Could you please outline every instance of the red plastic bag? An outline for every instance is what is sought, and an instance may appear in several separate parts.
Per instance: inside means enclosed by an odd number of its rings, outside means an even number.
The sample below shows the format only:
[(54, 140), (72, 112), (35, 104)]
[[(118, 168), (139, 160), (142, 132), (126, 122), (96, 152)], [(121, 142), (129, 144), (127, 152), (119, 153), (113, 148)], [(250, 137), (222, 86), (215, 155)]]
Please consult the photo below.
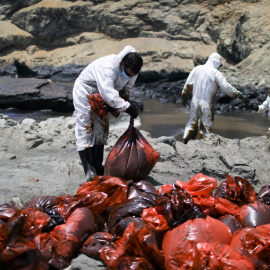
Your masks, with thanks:
[(80, 254), (84, 254), (91, 258), (101, 261), (100, 254), (101, 249), (105, 246), (110, 246), (115, 239), (115, 236), (106, 232), (97, 232), (95, 233), (90, 235), (84, 243), (80, 250)]
[(35, 244), (39, 249), (42, 256), (49, 264), (58, 269), (62, 269), (68, 267), (72, 259), (77, 256), (82, 245), (89, 235), (94, 233), (101, 229), (97, 223), (95, 214), (90, 210), (86, 208), (77, 208), (68, 218), (65, 224), (57, 225), (52, 232), (39, 234), (35, 239)]
[[(30, 251), (36, 251), (36, 246), (32, 241), (32, 237), (35, 233), (39, 233), (46, 222), (43, 215), (41, 218), (37, 217), (37, 220), (33, 220), (31, 213), (33, 209), (27, 209), (27, 211), (23, 210), (20, 210), (15, 214), (11, 217), (5, 225), (1, 225), (0, 236), (0, 249), (0, 266), (5, 264), (12, 260), (22, 256)], [(45, 215), (49, 220), (49, 217), (45, 214), (36, 209), (33, 210)], [(30, 212), (29, 216), (27, 212)]]
[(213, 191), (217, 186), (217, 182), (216, 178), (207, 176), (201, 173), (199, 173), (194, 176), (186, 183), (180, 180), (175, 181), (176, 185), (177, 185), (183, 188), (187, 191), (188, 191), (191, 196), (198, 196), (202, 195), (207, 196), (212, 195)]
[(254, 264), (256, 269), (269, 269), (270, 261), (270, 223), (265, 225), (259, 226), (255, 228), (244, 228), (237, 231), (233, 236), (230, 246), (236, 251), (243, 255), (248, 257)]
[(242, 228), (242, 226), (240, 222), (237, 218), (232, 215), (228, 214), (226, 214), (220, 217), (219, 218), (220, 222), (221, 221), (228, 226), (231, 230), (232, 234), (233, 234), (238, 230)]
[[(202, 212), (207, 215), (218, 216), (225, 214), (234, 214), (239, 210), (239, 206), (225, 198), (221, 197), (213, 197), (213, 192), (217, 187), (217, 182), (216, 178), (207, 176), (201, 173), (199, 173), (194, 176), (186, 183), (180, 180), (175, 181), (176, 185), (181, 187), (188, 191), (190, 195), (192, 195), (195, 205), (199, 207)], [(239, 187), (240, 191), (242, 189)]]
[(5, 204), (0, 205), (0, 221), (7, 222), (9, 218), (10, 218), (14, 215), (15, 215), (18, 210), (17, 208), (10, 204), (7, 203)]
[(241, 223), (243, 227), (256, 227), (262, 225), (269, 224), (270, 222), (270, 206), (256, 201), (254, 203), (248, 204), (243, 205), (235, 215)]
[[(121, 257), (112, 264), (109, 269), (112, 270), (117, 270), (121, 269), (126, 270), (153, 270), (157, 269), (153, 267), (148, 260), (143, 257), (137, 256), (139, 257), (133, 256), (125, 255)], [(104, 268), (107, 269), (109, 268)]]
[(117, 263), (121, 257), (129, 256), (140, 257), (144, 257), (148, 262), (154, 266), (149, 268), (135, 268), (138, 269), (165, 269), (164, 264), (164, 258), (162, 250), (160, 248), (159, 237), (153, 228), (147, 224), (141, 227), (140, 224), (134, 222), (129, 224), (125, 231), (123, 235), (119, 240), (115, 241), (113, 245), (109, 246), (108, 245), (103, 247), (100, 252), (100, 256), (103, 262), (111, 269), (135, 269), (129, 267), (117, 268), (113, 268)]
[(128, 128), (124, 134), (119, 138), (115, 145), (110, 152), (106, 160), (105, 165), (105, 175), (110, 175), (118, 177), (127, 180), (131, 179), (136, 181), (143, 180), (146, 178), (158, 160), (160, 156), (156, 151), (147, 141), (140, 132), (139, 130), (134, 127), (134, 120), (132, 117)]
[(251, 184), (247, 180), (237, 176), (234, 178), (229, 175), (226, 175), (226, 181), (223, 181), (216, 190), (215, 195), (217, 197), (219, 197), (227, 199), (234, 203), (235, 203), (241, 206), (242, 205), (253, 202), (256, 198), (256, 193), (254, 189)]
[(107, 209), (108, 207), (118, 203), (126, 200), (128, 192), (128, 185), (125, 181), (121, 179), (116, 177), (106, 176), (95, 176), (94, 181), (82, 183), (77, 191), (75, 196), (81, 198), (84, 203), (83, 205), (97, 213), (101, 213)]
[(144, 209), (142, 214), (141, 215), (142, 219), (156, 230), (156, 231), (161, 232), (165, 232), (171, 228), (169, 224), (168, 223), (167, 218), (164, 207), (162, 206), (157, 206), (155, 207), (150, 207), (146, 209)]
[(193, 270), (201, 270), (205, 269), (210, 270), (215, 270), (219, 269), (226, 270), (254, 270), (253, 263), (249, 259), (249, 258), (235, 251), (229, 246), (218, 242), (212, 243), (196, 243), (193, 239), (185, 242), (183, 246), (178, 250), (174, 257), (171, 257), (166, 263), (166, 269), (175, 270), (182, 270), (186, 269)]
[(94, 180), (90, 182), (86, 182), (82, 183), (74, 196), (68, 195), (62, 196), (58, 198), (59, 203), (56, 207), (56, 210), (66, 219), (76, 208), (85, 207), (93, 211), (98, 214), (100, 214), (106, 210), (110, 206), (117, 203), (125, 200), (127, 196), (128, 186), (126, 182), (120, 178), (108, 176), (95, 176)]
[[(169, 264), (170, 266), (170, 261), (180, 252), (186, 252), (187, 250), (185, 247), (189, 241), (193, 241), (197, 243), (213, 243), (217, 242), (229, 245), (232, 238), (232, 234), (230, 228), (226, 225), (220, 221), (209, 216), (205, 218), (196, 218), (192, 220), (189, 220), (182, 224), (172, 230), (166, 232), (163, 239), (162, 246), (167, 267)], [(195, 269), (202, 269), (200, 268), (192, 268)], [(172, 268), (166, 268), (169, 269), (174, 269)]]
[(103, 119), (109, 115), (109, 111), (114, 117), (118, 117), (120, 114), (121, 113), (107, 105), (106, 105), (101, 95), (102, 94), (96, 93), (98, 94), (92, 94), (88, 96), (90, 105), (92, 110), (96, 115), (102, 119)]
[(240, 208), (238, 205), (226, 199), (217, 197), (209, 196), (199, 196), (197, 197), (193, 197), (194, 202), (195, 204), (204, 214), (212, 216), (220, 216), (225, 214), (229, 214), (236, 215)]

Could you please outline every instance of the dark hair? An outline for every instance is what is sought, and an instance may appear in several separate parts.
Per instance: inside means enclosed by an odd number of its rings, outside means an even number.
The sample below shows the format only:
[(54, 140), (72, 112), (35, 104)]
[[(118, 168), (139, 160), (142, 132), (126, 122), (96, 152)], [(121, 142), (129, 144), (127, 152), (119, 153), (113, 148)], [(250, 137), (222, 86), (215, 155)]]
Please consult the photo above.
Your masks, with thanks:
[(141, 69), (141, 68), (143, 65), (143, 60), (141, 56), (136, 52), (133, 52), (126, 54), (124, 58), (122, 60), (126, 68), (130, 68), (133, 73), (138, 74)]

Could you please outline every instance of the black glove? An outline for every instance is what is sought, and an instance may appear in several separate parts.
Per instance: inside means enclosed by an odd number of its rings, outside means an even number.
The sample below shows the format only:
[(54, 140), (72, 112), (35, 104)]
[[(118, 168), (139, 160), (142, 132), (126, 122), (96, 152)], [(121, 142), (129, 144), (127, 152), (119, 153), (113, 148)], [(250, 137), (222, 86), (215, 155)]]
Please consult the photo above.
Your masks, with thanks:
[(120, 97), (124, 99), (125, 101), (129, 101), (129, 96), (126, 92), (122, 91), (119, 91), (119, 93)]
[(132, 118), (137, 118), (139, 113), (139, 112), (138, 108), (134, 105), (130, 105), (126, 110), (125, 112), (129, 114)]
[(249, 97), (248, 95), (243, 95), (243, 94), (241, 91), (237, 97), (240, 99), (241, 99), (241, 100), (245, 105), (249, 105), (250, 102)]
[(187, 107), (188, 102), (188, 98), (183, 96), (182, 105), (185, 107)]
[(109, 112), (113, 112), (117, 111), (117, 110), (107, 105), (105, 105), (105, 109), (104, 107), (105, 111)]

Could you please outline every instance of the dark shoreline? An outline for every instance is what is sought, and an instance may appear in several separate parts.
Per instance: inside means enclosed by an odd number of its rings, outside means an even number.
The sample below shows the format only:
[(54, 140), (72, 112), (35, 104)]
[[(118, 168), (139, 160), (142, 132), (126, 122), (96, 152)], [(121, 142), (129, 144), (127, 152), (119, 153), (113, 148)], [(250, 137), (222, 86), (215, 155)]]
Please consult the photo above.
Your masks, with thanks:
[[(49, 109), (58, 112), (71, 112), (74, 110), (72, 100), (72, 91), (73, 83), (80, 71), (84, 67), (78, 67), (70, 66), (69, 74), (64, 72), (68, 69), (60, 70), (56, 68), (43, 67), (38, 68), (38, 72), (28, 69), (23, 72), (13, 68), (13, 72), (7, 72), (8, 69), (0, 69), (0, 75), (7, 75), (1, 77), (0, 96), (0, 109), (6, 109), (11, 107), (23, 110), (38, 110)], [(176, 103), (182, 103), (182, 97), (181, 92), (186, 79), (187, 74), (159, 74), (159, 76), (142, 72), (142, 76), (139, 76), (132, 93), (132, 97), (131, 101), (137, 105), (143, 111), (142, 101), (142, 97), (147, 98), (153, 98), (158, 100), (163, 103), (171, 102)], [(237, 89), (250, 96), (250, 105), (246, 106), (238, 99), (232, 99), (224, 94), (221, 90), (218, 91), (215, 100), (215, 109), (222, 112), (233, 111), (256, 111), (259, 105), (265, 100), (266, 94), (266, 88), (256, 89), (246, 86), (234, 85)], [(158, 77), (162, 79), (157, 80)]]

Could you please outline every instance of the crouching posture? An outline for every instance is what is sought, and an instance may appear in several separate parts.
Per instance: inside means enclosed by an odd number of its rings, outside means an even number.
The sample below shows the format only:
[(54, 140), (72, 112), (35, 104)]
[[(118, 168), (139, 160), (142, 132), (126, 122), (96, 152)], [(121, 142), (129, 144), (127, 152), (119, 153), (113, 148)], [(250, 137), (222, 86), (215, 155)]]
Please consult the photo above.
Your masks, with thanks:
[(249, 104), (249, 99), (234, 87), (228, 83), (226, 79), (218, 69), (222, 65), (221, 60), (221, 56), (217, 53), (212, 53), (205, 64), (197, 66), (192, 70), (187, 79), (182, 91), (183, 101), (183, 105), (186, 106), (188, 94), (192, 92), (192, 98), (190, 108), (190, 118), (185, 128), (183, 137), (185, 145), (190, 139), (196, 139), (197, 134), (199, 138), (203, 136), (203, 131), (206, 133), (210, 133), (213, 128), (214, 118), (214, 99), (219, 88), (227, 95), (233, 98), (239, 97), (245, 104)]
[[(143, 64), (142, 57), (136, 52), (134, 48), (130, 46), (126, 46), (118, 55), (113, 54), (98, 59), (89, 64), (80, 74), (74, 83), (73, 92), (73, 102), (75, 110), (76, 120), (76, 126), (75, 130), (76, 140), (76, 146), (83, 166), (87, 181), (92, 180), (95, 175), (103, 175), (104, 171), (103, 160), (104, 146), (107, 142), (109, 130), (109, 116), (102, 119), (93, 112), (89, 102), (89, 95), (93, 94), (100, 93), (106, 105), (110, 108), (119, 112), (125, 112), (135, 119), (138, 116), (139, 112), (136, 106), (130, 104), (129, 99), (130, 93), (132, 89)], [(119, 91), (122, 93), (120, 98)]]

